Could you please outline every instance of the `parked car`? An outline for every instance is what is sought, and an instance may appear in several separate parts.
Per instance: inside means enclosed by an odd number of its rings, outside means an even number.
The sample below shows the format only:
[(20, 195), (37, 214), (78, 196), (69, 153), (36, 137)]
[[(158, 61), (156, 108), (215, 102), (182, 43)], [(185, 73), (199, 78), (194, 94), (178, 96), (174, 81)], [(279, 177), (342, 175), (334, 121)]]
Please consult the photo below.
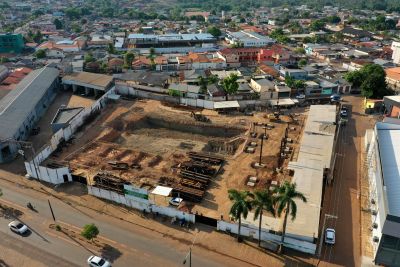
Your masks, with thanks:
[(335, 230), (331, 228), (327, 228), (325, 232), (325, 243), (327, 244), (334, 245), (335, 243)]
[(331, 95), (330, 98), (331, 102), (339, 102), (343, 99), (342, 98), (340, 95), (334, 94), (335, 95)]
[(175, 206), (179, 206), (182, 201), (183, 201), (183, 199), (179, 197), (175, 197), (173, 198), (168, 202), (172, 205)]
[(26, 233), (29, 229), (27, 226), (18, 221), (13, 221), (8, 224), (10, 230), (14, 232), (22, 235)]
[(305, 95), (303, 94), (298, 94), (297, 96), (296, 94), (296, 99), (305, 99)]
[(340, 116), (345, 118), (348, 117), (348, 111), (347, 107), (345, 107), (343, 106), (340, 111)]
[(88, 258), (87, 263), (92, 267), (111, 267), (111, 263), (104, 259), (100, 257), (92, 255)]

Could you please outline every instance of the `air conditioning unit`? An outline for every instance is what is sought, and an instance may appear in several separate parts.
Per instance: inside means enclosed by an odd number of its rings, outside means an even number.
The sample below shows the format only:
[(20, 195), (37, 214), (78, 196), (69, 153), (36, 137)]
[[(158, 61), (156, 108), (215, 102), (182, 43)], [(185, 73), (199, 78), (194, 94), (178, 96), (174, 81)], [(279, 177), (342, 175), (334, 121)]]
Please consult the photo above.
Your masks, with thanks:
[(373, 223), (372, 226), (372, 228), (377, 229), (378, 228), (378, 224), (377, 223)]
[(379, 237), (375, 236), (373, 238), (373, 242), (378, 243), (379, 241)]
[(371, 204), (376, 204), (375, 199), (371, 199)]
[(371, 211), (372, 215), (376, 216), (377, 215), (377, 211), (375, 210), (373, 210)]

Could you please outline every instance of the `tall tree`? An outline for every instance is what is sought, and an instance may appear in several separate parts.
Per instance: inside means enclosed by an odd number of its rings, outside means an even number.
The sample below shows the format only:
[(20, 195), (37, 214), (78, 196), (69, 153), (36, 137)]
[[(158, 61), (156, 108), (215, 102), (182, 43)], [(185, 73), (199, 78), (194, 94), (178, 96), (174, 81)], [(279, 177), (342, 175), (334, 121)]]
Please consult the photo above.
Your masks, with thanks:
[(61, 21), (57, 18), (53, 21), (53, 22), (56, 27), (56, 29), (62, 29), (63, 27), (63, 25)]
[(151, 47), (149, 51), (149, 56), (148, 54), (147, 58), (150, 59), (151, 65), (151, 69), (154, 70), (155, 70), (156, 65), (155, 62), (156, 55), (155, 52), (155, 48), (153, 47)]
[(357, 71), (350, 72), (345, 75), (345, 79), (349, 82), (351, 82), (354, 87), (358, 87), (361, 89), (362, 95), (368, 98), (383, 98), (383, 96), (393, 94), (393, 91), (387, 86), (386, 79), (386, 74), (384, 70), (380, 65), (374, 64), (367, 64)]
[(207, 31), (209, 33), (215, 37), (218, 37), (222, 35), (220, 34), (222, 34), (220, 29), (214, 26), (212, 26), (208, 28)]
[(233, 73), (230, 74), (230, 75), (222, 80), (222, 86), (226, 94), (226, 100), (228, 100), (228, 95), (232, 95), (236, 93), (239, 87), (239, 85), (237, 81), (238, 79), (238, 75)]
[(251, 204), (251, 200), (252, 194), (248, 191), (239, 191), (234, 189), (230, 189), (229, 191), (228, 189), (228, 196), (229, 198), (233, 203), (230, 210), (229, 214), (231, 215), (234, 220), (239, 222), (238, 227), (238, 234), (237, 239), (239, 243), (240, 240), (241, 219), (242, 217), (246, 220), (248, 213), (252, 208)]
[(132, 62), (133, 62), (135, 58), (135, 54), (131, 52), (127, 52), (124, 57), (124, 63), (126, 66), (127, 67), (131, 69), (132, 67)]
[(277, 213), (280, 218), (283, 212), (285, 213), (284, 217), (282, 233), (280, 247), (280, 251), (282, 251), (286, 230), (288, 215), (290, 214), (292, 221), (295, 220), (297, 213), (297, 206), (295, 200), (298, 199), (302, 200), (303, 202), (307, 202), (306, 197), (300, 192), (296, 190), (296, 184), (285, 181), (281, 186), (277, 188), (276, 193), (276, 199), (275, 199), (277, 207)]
[(199, 76), (198, 79), (198, 84), (200, 87), (200, 91), (202, 94), (206, 94), (207, 92), (207, 90), (208, 80), (202, 76)]
[(258, 220), (256, 219), (259, 218), (259, 235), (258, 244), (260, 247), (261, 241), (261, 232), (262, 220), (263, 212), (266, 211), (273, 215), (275, 217), (274, 201), (274, 197), (273, 192), (267, 189), (263, 189), (265, 190), (254, 192), (254, 198), (252, 202), (252, 206), (255, 210), (254, 211), (254, 220)]

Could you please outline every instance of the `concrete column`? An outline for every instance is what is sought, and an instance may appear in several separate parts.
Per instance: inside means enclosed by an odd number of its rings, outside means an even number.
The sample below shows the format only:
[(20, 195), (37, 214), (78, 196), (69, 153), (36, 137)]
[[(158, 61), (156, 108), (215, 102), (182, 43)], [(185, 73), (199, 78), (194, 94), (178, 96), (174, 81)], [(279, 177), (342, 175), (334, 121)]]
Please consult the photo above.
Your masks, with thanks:
[(69, 86), (67, 84), (63, 84), (63, 88), (65, 91), (69, 89)]
[(73, 93), (76, 93), (78, 88), (78, 86), (74, 84), (72, 86)]
[(94, 89), (94, 98), (97, 98), (99, 92), (97, 91), (99, 90)]

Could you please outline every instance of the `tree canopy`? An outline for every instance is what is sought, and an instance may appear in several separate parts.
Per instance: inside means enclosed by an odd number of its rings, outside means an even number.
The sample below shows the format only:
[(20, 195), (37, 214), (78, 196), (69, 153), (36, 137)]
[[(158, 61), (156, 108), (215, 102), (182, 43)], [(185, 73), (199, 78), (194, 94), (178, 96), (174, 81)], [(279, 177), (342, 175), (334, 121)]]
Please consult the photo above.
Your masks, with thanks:
[(46, 57), (46, 53), (45, 50), (41, 49), (40, 48), (37, 52), (36, 50), (35, 56), (39, 59), (45, 58)]
[(350, 72), (345, 75), (345, 79), (353, 85), (353, 86), (361, 89), (362, 95), (368, 98), (383, 98), (383, 96), (393, 94), (392, 90), (388, 88), (386, 81), (386, 74), (384, 70), (380, 65), (374, 64), (367, 64), (357, 71)]
[(238, 75), (232, 73), (227, 77), (222, 80), (222, 86), (224, 90), (227, 95), (231, 95), (236, 93), (239, 87), (239, 84), (237, 83), (238, 77)]
[(85, 225), (81, 233), (82, 236), (89, 240), (91, 240), (96, 237), (99, 233), (99, 231), (97, 227), (94, 223), (90, 224)]
[(214, 36), (214, 37), (218, 37), (222, 34), (220, 29), (214, 26), (210, 27), (207, 30), (207, 32)]

